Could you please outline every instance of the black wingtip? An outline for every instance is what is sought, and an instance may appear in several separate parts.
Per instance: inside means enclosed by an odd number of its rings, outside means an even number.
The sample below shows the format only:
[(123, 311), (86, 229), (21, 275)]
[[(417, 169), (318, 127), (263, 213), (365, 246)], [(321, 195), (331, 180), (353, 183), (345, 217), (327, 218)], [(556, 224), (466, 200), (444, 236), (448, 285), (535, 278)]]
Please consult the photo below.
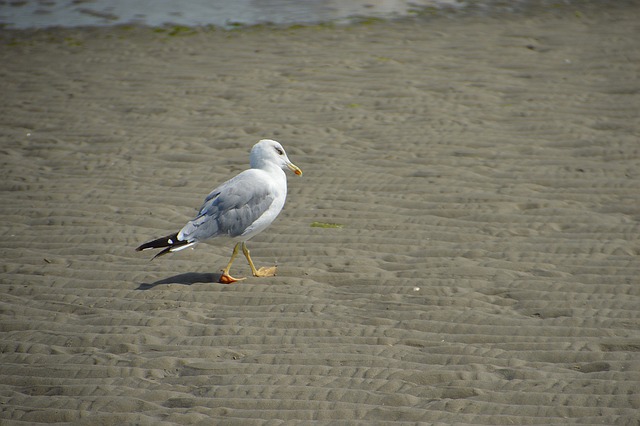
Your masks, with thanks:
[[(150, 241), (139, 246), (134, 250), (141, 251), (149, 249), (162, 248), (171, 248), (177, 245), (182, 245), (188, 243), (183, 241), (178, 241), (177, 237), (178, 233), (175, 233), (170, 235)], [(160, 255), (159, 253), (156, 257)]]
[(158, 253), (151, 258), (151, 260), (153, 260), (157, 258), (166, 254), (170, 253), (173, 246), (169, 246), (171, 247), (168, 247)]

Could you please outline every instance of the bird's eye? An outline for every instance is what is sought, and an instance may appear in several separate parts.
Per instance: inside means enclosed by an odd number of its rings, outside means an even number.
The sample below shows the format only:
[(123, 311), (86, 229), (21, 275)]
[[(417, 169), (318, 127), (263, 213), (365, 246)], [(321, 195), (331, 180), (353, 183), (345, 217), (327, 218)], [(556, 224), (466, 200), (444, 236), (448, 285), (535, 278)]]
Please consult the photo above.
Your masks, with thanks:
[(276, 152), (280, 155), (284, 155), (284, 151), (280, 148), (279, 147), (275, 147)]

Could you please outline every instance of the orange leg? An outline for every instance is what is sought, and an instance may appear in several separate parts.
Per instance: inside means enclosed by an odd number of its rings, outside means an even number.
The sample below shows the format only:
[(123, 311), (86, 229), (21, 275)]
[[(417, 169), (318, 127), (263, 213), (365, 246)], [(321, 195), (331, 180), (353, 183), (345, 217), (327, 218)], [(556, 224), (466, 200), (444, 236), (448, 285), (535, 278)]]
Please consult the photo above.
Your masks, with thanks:
[(253, 276), (257, 277), (261, 277), (276, 276), (277, 266), (269, 267), (262, 267), (257, 270), (250, 256), (250, 252), (247, 247), (245, 241), (242, 244), (243, 255), (244, 254), (247, 260), (252, 271)]
[(230, 260), (227, 265), (222, 271), (222, 274), (219, 279), (219, 282), (225, 284), (229, 284), (240, 281), (246, 278), (235, 278), (229, 275), (229, 271), (234, 261), (238, 254), (241, 243), (237, 243), (234, 248)]

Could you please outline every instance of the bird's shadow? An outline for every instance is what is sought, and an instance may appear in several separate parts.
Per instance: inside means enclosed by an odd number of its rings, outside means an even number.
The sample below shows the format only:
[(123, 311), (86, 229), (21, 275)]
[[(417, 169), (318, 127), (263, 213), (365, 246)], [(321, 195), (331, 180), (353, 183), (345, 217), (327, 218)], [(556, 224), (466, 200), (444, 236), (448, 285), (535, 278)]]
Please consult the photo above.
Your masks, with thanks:
[(150, 283), (140, 283), (136, 290), (149, 290), (157, 286), (173, 284), (190, 285), (197, 283), (218, 283), (221, 276), (221, 273), (200, 273), (190, 272), (176, 275)]

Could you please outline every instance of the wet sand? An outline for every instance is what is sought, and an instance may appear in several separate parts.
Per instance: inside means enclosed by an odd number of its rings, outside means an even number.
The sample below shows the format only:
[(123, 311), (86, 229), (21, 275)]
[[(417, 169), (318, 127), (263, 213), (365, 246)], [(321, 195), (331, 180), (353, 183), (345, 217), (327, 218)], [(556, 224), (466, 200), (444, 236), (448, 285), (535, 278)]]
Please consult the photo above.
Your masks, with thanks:
[[(79, 424), (635, 424), (640, 421), (640, 47), (639, 6), (613, 8), (552, 8), (525, 16), (434, 18), (421, 22), (370, 22), (348, 27), (252, 28), (229, 32), (119, 28), (0, 32), (1, 256), (0, 417), (2, 424), (64, 422)], [(224, 285), (214, 282), (233, 246), (213, 243), (151, 261), (150, 254), (133, 251), (138, 244), (177, 230), (191, 218), (210, 189), (248, 166), (248, 149), (260, 138), (278, 139), (305, 174), (300, 178), (290, 175), (287, 205), (272, 227), (248, 243), (258, 267), (278, 263), (278, 276)], [(250, 268), (239, 258), (233, 273), (247, 276)]]

